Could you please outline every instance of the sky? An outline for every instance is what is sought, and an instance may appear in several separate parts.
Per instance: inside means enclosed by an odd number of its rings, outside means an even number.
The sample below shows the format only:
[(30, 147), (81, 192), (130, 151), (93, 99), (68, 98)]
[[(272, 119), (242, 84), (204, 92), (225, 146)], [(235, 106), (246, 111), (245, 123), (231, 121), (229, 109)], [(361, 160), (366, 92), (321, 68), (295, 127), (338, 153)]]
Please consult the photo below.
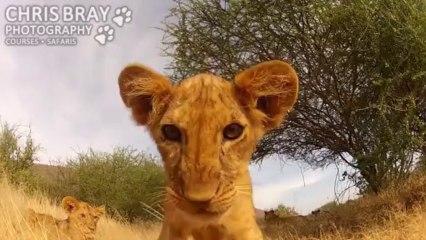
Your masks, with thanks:
[[(125, 146), (130, 145), (147, 152), (158, 155), (155, 145), (148, 135), (146, 130), (135, 125), (131, 119), (129, 111), (124, 107), (118, 92), (117, 77), (125, 65), (136, 62), (145, 64), (165, 74), (165, 68), (171, 60), (161, 54), (163, 32), (156, 27), (161, 27), (164, 19), (173, 3), (172, 1), (149, 1), (145, 0), (111, 1), (57, 1), (1, 0), (0, 5), (1, 14), (0, 49), (0, 120), (15, 124), (25, 129), (31, 128), (32, 136), (42, 148), (39, 156), (40, 162), (47, 163), (75, 156), (76, 152), (83, 151), (90, 147), (102, 151), (110, 151), (115, 146)], [(306, 214), (327, 202), (334, 200), (335, 192), (336, 169), (333, 165), (325, 169), (311, 170), (301, 164), (289, 161), (279, 161), (273, 158), (264, 159), (263, 164), (250, 166), (250, 172), (253, 180), (255, 207), (263, 209), (275, 208), (280, 203), (293, 207), (301, 214)], [(41, 6), (83, 6), (86, 10), (90, 6), (111, 6), (107, 22), (86, 22), (93, 27), (91, 36), (77, 36), (77, 44), (73, 46), (8, 46), (5, 39), (17, 36), (6, 35), (6, 25), (13, 24), (11, 17), (15, 17), (16, 10), (7, 18), (6, 11), (11, 5), (20, 6), (36, 5)], [(114, 30), (114, 38), (103, 45), (98, 42), (106, 39), (95, 39), (97, 28), (108, 23)], [(131, 10), (130, 22), (125, 21), (117, 23), (112, 22), (116, 9), (123, 6)], [(52, 24), (48, 19), (40, 25)]]

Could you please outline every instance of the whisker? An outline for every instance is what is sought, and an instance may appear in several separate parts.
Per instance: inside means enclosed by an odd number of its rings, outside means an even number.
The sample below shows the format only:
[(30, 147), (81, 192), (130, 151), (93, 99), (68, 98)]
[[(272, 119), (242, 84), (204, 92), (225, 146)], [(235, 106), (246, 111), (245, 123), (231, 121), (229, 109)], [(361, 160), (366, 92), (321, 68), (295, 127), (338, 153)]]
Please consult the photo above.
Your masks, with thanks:
[(153, 195), (162, 194), (166, 192), (166, 189), (161, 189), (163, 190), (159, 191), (152, 192)]
[(165, 196), (167, 193), (166, 191), (160, 191), (162, 192), (157, 192), (150, 194), (152, 198), (156, 198)]
[(145, 211), (149, 214), (150, 214), (156, 218), (161, 221), (164, 217), (164, 215), (160, 212), (149, 205), (143, 202), (139, 202), (143, 205)]
[(180, 194), (177, 194), (174, 190), (169, 187), (166, 188), (167, 193), (168, 193), (175, 198), (180, 200), (181, 199), (183, 198), (178, 195)]
[(162, 194), (158, 194), (151, 196), (151, 199), (155, 200), (156, 199), (164, 198), (167, 194), (168, 193), (160, 193)]
[(153, 205), (163, 204), (167, 202), (167, 199), (161, 199), (159, 200), (154, 202)]

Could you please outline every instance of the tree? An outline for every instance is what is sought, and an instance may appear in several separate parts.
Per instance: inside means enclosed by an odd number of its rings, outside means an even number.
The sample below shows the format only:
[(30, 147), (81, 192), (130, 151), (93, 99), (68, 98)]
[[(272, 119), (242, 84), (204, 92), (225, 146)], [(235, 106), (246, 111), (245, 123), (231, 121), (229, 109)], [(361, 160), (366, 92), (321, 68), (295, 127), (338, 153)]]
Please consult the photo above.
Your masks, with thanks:
[(344, 175), (354, 181), (361, 191), (378, 192), (393, 182), (406, 178), (409, 174), (422, 151), (425, 156), (426, 89), (426, 2), (421, 0), (275, 0), (271, 1), (249, 0), (232, 1), (216, 0), (175, 0), (176, 6), (171, 9), (170, 15), (165, 21), (165, 37), (163, 41), (166, 55), (172, 57), (173, 61), (169, 67), (173, 72), (173, 79), (181, 79), (200, 72), (209, 71), (231, 79), (238, 71), (258, 62), (274, 59), (285, 59), (291, 62), (297, 70), (301, 81), (300, 97), (294, 111), (290, 114), (286, 124), (267, 135), (258, 147), (253, 160), (257, 162), (274, 153), (295, 160), (304, 160), (314, 167), (322, 167), (335, 162), (347, 164), (355, 170)]

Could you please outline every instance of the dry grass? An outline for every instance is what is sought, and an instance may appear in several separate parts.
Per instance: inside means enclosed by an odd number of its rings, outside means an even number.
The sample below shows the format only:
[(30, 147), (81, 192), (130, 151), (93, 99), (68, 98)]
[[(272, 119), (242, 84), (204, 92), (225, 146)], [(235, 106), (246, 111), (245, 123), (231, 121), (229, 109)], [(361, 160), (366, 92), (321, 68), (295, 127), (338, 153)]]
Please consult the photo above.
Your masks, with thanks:
[(362, 197), (357, 200), (331, 208), (328, 213), (324, 213), (317, 216), (308, 216), (304, 217), (304, 221), (298, 222), (287, 221), (276, 224), (265, 225), (264, 230), (271, 239), (288, 239), (292, 240), (309, 239), (333, 240), (354, 239), (377, 240), (381, 239), (416, 240), (426, 239), (426, 176), (419, 175), (396, 187), (391, 188), (378, 195), (369, 195)]
[[(55, 206), (45, 197), (41, 195), (30, 197), (21, 190), (16, 190), (4, 181), (0, 181), (0, 240), (8, 240), (12, 239), (21, 240), (48, 240), (47, 232), (31, 230), (25, 221), (23, 216), (26, 209), (31, 208), (38, 212), (46, 213), (58, 218), (65, 218), (65, 214), (59, 207)], [(121, 223), (111, 219), (103, 217), (99, 222), (97, 233), (97, 239), (112, 240), (126, 239), (127, 240), (152, 240), (157, 238), (159, 230), (159, 226), (150, 226), (132, 225)]]
[[(336, 207), (331, 214), (316, 218), (310, 217), (308, 221), (301, 225), (295, 225), (290, 228), (288, 223), (284, 226), (265, 226), (266, 234), (270, 240), (356, 240), (426, 240), (426, 206), (424, 202), (424, 198), (426, 191), (426, 177), (421, 176), (408, 182), (398, 189), (392, 189), (378, 196), (368, 196), (347, 204)], [(4, 181), (0, 181), (0, 240), (12, 239), (23, 240), (47, 240), (46, 231), (35, 232), (31, 230), (23, 219), (23, 213), (26, 208), (32, 208), (36, 211), (49, 214), (58, 218), (65, 218), (63, 211), (49, 201), (46, 197), (41, 195), (29, 196), (22, 191), (10, 186)], [(110, 240), (118, 240), (122, 239), (131, 240), (149, 240), (158, 238), (159, 225), (148, 226), (142, 224), (136, 225), (131, 225), (107, 218), (102, 218), (98, 226), (97, 239)]]
[(348, 232), (347, 229), (342, 229), (331, 234), (324, 234), (319, 237), (302, 237), (295, 234), (285, 234), (281, 237), (270, 238), (270, 240), (426, 240), (426, 211), (422, 208), (417, 208), (414, 212), (410, 213), (404, 212), (395, 212), (383, 225), (379, 224), (368, 227), (365, 227), (359, 231), (353, 232)]
[(362, 239), (368, 240), (379, 239), (387, 240), (400, 239), (406, 239), (419, 240), (426, 239), (426, 214), (424, 210), (420, 208), (412, 214), (403, 213), (405, 212), (396, 213), (384, 226), (378, 227), (374, 227), (370, 229), (366, 229), (364, 233), (362, 233)]

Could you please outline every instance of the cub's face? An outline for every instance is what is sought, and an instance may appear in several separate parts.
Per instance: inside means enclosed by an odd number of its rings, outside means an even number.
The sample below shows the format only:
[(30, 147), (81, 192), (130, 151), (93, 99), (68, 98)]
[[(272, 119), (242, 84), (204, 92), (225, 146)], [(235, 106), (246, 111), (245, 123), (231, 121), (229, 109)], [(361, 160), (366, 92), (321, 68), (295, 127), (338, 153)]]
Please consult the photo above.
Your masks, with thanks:
[(257, 140), (262, 132), (262, 128), (257, 128), (255, 123), (250, 121), (239, 102), (234, 88), (231, 83), (213, 75), (201, 74), (186, 80), (176, 87), (167, 109), (157, 124), (151, 128), (152, 134), (162, 155), (168, 178), (174, 182), (170, 187), (179, 195), (190, 201), (199, 202), (209, 201), (221, 194), (220, 189), (235, 187), (235, 182), (237, 178), (246, 172), (249, 160)]
[(97, 223), (100, 218), (105, 212), (104, 206), (98, 207), (93, 207), (89, 205), (89, 204), (85, 202), (81, 202), (77, 200), (73, 197), (67, 196), (62, 201), (62, 206), (68, 216), (70, 224), (80, 229), (82, 234), (94, 234), (97, 226)]
[(210, 74), (200, 74), (182, 81), (174, 86), (163, 76), (141, 65), (132, 65), (123, 70), (119, 79), (121, 96), (126, 105), (132, 109), (134, 119), (140, 124), (147, 125), (155, 141), (162, 156), (168, 181), (168, 190), (170, 195), (180, 208), (190, 213), (221, 213), (229, 209), (235, 195), (240, 191), (249, 190), (250, 186), (244, 185), (249, 183), (247, 170), (249, 161), (257, 142), (267, 130), (280, 124), (283, 118), (293, 105), (296, 99), (298, 83), (296, 72), (285, 62), (273, 61), (257, 65), (237, 75), (234, 83)]

